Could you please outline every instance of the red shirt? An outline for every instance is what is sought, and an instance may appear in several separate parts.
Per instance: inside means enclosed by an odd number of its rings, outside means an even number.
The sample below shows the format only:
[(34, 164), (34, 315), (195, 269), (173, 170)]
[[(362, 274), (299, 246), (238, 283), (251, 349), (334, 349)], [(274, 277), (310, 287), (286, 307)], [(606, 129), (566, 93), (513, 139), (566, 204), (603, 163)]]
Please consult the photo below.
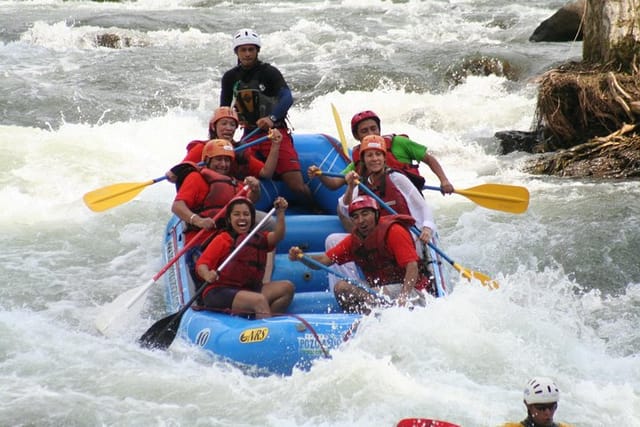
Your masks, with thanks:
[[(389, 229), (386, 238), (386, 243), (398, 266), (405, 267), (409, 262), (418, 261), (419, 257), (416, 251), (414, 241), (409, 231), (403, 226), (399, 224), (393, 224)], [(326, 254), (331, 260), (340, 265), (354, 260), (351, 250), (353, 235), (351, 233), (335, 246), (327, 251)]]
[(173, 201), (182, 201), (192, 210), (193, 210), (200, 206), (205, 199), (209, 192), (209, 185), (200, 173), (190, 173), (184, 180)]
[(191, 162), (196, 164), (202, 161), (202, 155), (203, 149), (207, 141), (202, 141), (196, 140), (189, 143), (187, 147), (188, 150), (186, 155), (182, 162)]
[[(193, 211), (202, 204), (209, 192), (209, 186), (202, 175), (199, 173), (190, 173), (184, 180), (173, 201), (182, 201)], [(201, 230), (190, 230), (185, 233), (185, 241), (188, 242)]]

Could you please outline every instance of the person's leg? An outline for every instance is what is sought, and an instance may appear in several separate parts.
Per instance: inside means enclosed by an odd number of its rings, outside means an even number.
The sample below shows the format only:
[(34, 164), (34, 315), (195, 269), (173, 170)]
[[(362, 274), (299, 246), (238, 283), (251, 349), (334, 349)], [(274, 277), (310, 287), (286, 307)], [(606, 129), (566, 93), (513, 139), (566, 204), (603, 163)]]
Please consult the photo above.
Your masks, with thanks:
[(270, 282), (271, 281), (271, 277), (273, 272), (275, 255), (275, 249), (274, 251), (268, 252), (266, 258), (265, 270), (264, 275), (262, 279), (262, 283), (265, 284)]
[(299, 159), (298, 154), (294, 147), (292, 138), (287, 129), (283, 128), (278, 130), (283, 136), (280, 146), (278, 160), (275, 172), (278, 177), (306, 204), (315, 207), (316, 204), (310, 189), (304, 182)]
[(232, 304), (232, 311), (242, 313), (250, 312), (255, 313), (256, 319), (262, 319), (260, 318), (270, 317), (271, 313), (268, 301), (262, 293), (251, 291), (241, 290), (236, 295)]
[(302, 200), (308, 201), (315, 204), (313, 197), (309, 188), (304, 182), (303, 177), (301, 171), (297, 170), (298, 171), (290, 171), (282, 173), (281, 176), (282, 181), (295, 193), (300, 196), (301, 196)]
[(336, 299), (344, 311), (348, 313), (356, 313), (369, 314), (371, 310), (369, 307), (375, 303), (373, 296), (366, 291), (348, 283), (348, 282), (341, 280), (335, 284), (334, 293)]
[(284, 313), (292, 301), (295, 290), (295, 288), (292, 282), (288, 280), (280, 280), (264, 284), (262, 288), (262, 293), (268, 302), (270, 307), (271, 313)]

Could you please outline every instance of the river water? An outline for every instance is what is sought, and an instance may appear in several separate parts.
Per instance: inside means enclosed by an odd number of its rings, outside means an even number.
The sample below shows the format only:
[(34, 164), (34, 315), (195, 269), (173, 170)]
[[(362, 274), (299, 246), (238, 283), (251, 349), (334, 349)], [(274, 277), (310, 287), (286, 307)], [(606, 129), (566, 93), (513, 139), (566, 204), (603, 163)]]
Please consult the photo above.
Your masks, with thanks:
[[(0, 1), (0, 287), (0, 425), (7, 426), (391, 426), (404, 417), (438, 418), (468, 426), (491, 426), (525, 417), (521, 389), (532, 374), (553, 377), (563, 392), (555, 419), (581, 426), (640, 426), (640, 262), (640, 182), (535, 177), (522, 171), (522, 164), (532, 156), (521, 152), (499, 157), (496, 130), (529, 130), (535, 112), (537, 75), (560, 63), (581, 58), (581, 43), (531, 44), (527, 39), (539, 22), (553, 13), (564, 1), (451, 0), (399, 1), (357, 0), (266, 0), (262, 1), (148, 0), (121, 3), (47, 0)], [(251, 377), (178, 341), (167, 353), (140, 349), (134, 340), (164, 313), (160, 286), (150, 294), (143, 316), (120, 336), (105, 339), (92, 326), (101, 306), (125, 291), (147, 282), (162, 266), (160, 255), (163, 229), (169, 217), (174, 187), (163, 182), (145, 189), (134, 201), (101, 213), (90, 212), (81, 200), (84, 193), (113, 183), (151, 180), (181, 159), (188, 140), (205, 137), (208, 118), (217, 105), (222, 72), (234, 65), (230, 34), (242, 27), (254, 27), (263, 37), (262, 59), (279, 67), (294, 91), (295, 104), (289, 115), (296, 132), (322, 132), (337, 136), (330, 105), (335, 104), (346, 127), (353, 113), (369, 108), (381, 115), (383, 132), (405, 133), (428, 147), (441, 163), (455, 187), (462, 189), (489, 182), (527, 186), (531, 195), (530, 209), (522, 216), (484, 209), (458, 195), (425, 194), (436, 215), (444, 250), (455, 262), (499, 280), (501, 288), (493, 292), (452, 275), (456, 292), (420, 311), (389, 310), (377, 319), (367, 319), (354, 339), (307, 372), (296, 371), (291, 377)], [(462, 63), (483, 56), (509, 61), (513, 77), (460, 75)], [(97, 46), (96, 36), (117, 33), (125, 43), (119, 50)], [(430, 185), (437, 185), (437, 179), (425, 169)]]

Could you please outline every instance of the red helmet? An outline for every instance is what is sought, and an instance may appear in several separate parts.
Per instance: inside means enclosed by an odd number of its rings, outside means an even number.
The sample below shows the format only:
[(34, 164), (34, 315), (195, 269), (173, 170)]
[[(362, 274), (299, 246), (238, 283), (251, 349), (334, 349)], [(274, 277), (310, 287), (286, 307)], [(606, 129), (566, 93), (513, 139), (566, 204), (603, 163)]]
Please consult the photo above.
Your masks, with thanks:
[(373, 198), (367, 195), (358, 195), (350, 204), (348, 210), (348, 214), (351, 216), (354, 212), (358, 210), (367, 208), (372, 209), (377, 212), (379, 211), (379, 207), (377, 201)]
[(373, 111), (367, 110), (358, 113), (353, 116), (351, 120), (351, 128), (353, 136), (357, 139), (357, 127), (359, 123), (365, 120), (369, 119), (373, 119), (377, 124), (380, 128), (380, 118)]

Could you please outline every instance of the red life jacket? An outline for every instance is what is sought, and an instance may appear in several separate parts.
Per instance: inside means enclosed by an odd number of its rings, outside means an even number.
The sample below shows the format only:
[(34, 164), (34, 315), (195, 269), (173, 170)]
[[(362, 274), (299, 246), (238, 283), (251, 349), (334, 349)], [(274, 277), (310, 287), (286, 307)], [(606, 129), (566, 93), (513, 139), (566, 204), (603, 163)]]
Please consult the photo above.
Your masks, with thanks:
[[(397, 223), (408, 229), (415, 224), (415, 220), (411, 217), (407, 215), (391, 215), (389, 216), (381, 217), (373, 233), (362, 239), (354, 230), (352, 241), (351, 252), (354, 256), (356, 264), (361, 268), (369, 284), (373, 286), (382, 286), (397, 283), (403, 283), (405, 274), (405, 268), (400, 267), (395, 261), (395, 259), (387, 244), (387, 235), (391, 226)], [(420, 272), (415, 287), (418, 291), (429, 287), (429, 280)]]
[(199, 206), (191, 210), (203, 217), (213, 217), (231, 200), (242, 187), (243, 184), (234, 178), (214, 171), (208, 168), (202, 168), (198, 171), (209, 185), (209, 190), (207, 195), (203, 201)]
[[(394, 209), (397, 214), (407, 215), (411, 215), (406, 199), (389, 177), (392, 172), (399, 172), (392, 169), (386, 168), (384, 172), (384, 179), (380, 185), (374, 185), (370, 183), (367, 176), (363, 177), (362, 182), (375, 194), (390, 207)], [(380, 208), (380, 216), (385, 216), (390, 214), (385, 208)]]
[[(392, 150), (393, 140), (397, 134), (392, 134), (390, 135), (384, 135), (383, 137), (386, 143), (386, 147), (385, 164), (389, 167), (399, 171), (408, 177), (417, 189), (421, 192), (425, 183), (425, 179), (419, 174), (419, 168), (417, 163), (405, 163), (400, 161), (393, 155)], [(357, 172), (360, 161), (360, 149), (361, 145), (358, 145), (352, 149), (352, 159), (354, 163), (355, 169)], [(403, 134), (400, 136), (409, 137)]]
[[(261, 283), (264, 275), (268, 248), (268, 240), (264, 233), (258, 232), (253, 235), (250, 240), (219, 273), (219, 279), (215, 282), (208, 286), (211, 288), (204, 291), (206, 293), (215, 287), (227, 287), (252, 288)], [(230, 254), (246, 237), (246, 235), (240, 235), (235, 237), (234, 243), (231, 249)], [(233, 235), (227, 231), (224, 232), (227, 233)]]

